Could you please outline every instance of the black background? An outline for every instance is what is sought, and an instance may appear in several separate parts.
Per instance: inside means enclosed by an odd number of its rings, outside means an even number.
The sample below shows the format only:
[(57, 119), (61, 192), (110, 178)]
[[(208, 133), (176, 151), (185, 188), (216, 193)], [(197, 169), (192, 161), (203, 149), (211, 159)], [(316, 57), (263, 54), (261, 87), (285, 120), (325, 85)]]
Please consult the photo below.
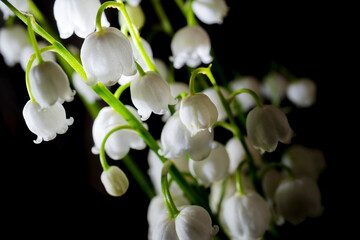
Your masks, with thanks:
[[(230, 10), (222, 25), (202, 25), (209, 33), (218, 61), (228, 70), (226, 74), (230, 79), (233, 70), (245, 75), (253, 75), (261, 79), (269, 70), (270, 63), (274, 61), (286, 67), (297, 77), (309, 77), (318, 84), (318, 101), (311, 109), (298, 109), (288, 116), (290, 124), (297, 134), (293, 142), (324, 150), (328, 168), (320, 177), (319, 184), (325, 209), (323, 216), (315, 219), (308, 219), (297, 227), (287, 225), (279, 230), (284, 239), (324, 239), (330, 236), (345, 239), (351, 229), (349, 215), (356, 215), (355, 192), (348, 187), (354, 182), (350, 170), (355, 168), (357, 159), (347, 154), (357, 151), (350, 144), (359, 142), (357, 132), (349, 121), (353, 116), (349, 106), (353, 100), (350, 91), (358, 75), (350, 75), (352, 58), (356, 49), (351, 44), (353, 40), (352, 33), (357, 29), (351, 27), (355, 20), (351, 12), (352, 6), (324, 5), (320, 6), (305, 2), (254, 4), (245, 3), (236, 0), (228, 1)], [(109, 197), (104, 191), (100, 182), (101, 167), (97, 156), (91, 154), (90, 150), (93, 144), (91, 132), (92, 120), (77, 97), (73, 102), (64, 104), (68, 116), (72, 116), (76, 120), (66, 134), (57, 136), (55, 140), (37, 145), (31, 141), (37, 137), (27, 129), (22, 116), (22, 108), (28, 100), (24, 73), (19, 65), (9, 69), (0, 56), (0, 83), (1, 135), (2, 139), (0, 163), (1, 189), (1, 217), (6, 223), (1, 226), (1, 230), (9, 230), (15, 236), (25, 234), (29, 236), (93, 236), (98, 233), (105, 237), (115, 237), (119, 239), (146, 239), (147, 233), (146, 212), (149, 200), (129, 174), (130, 187), (127, 193), (120, 198)], [(153, 36), (152, 45), (154, 56), (166, 59), (170, 56), (169, 39), (166, 35), (160, 33)], [(175, 29), (184, 26), (186, 22), (172, 1), (164, 1), (164, 6)], [(147, 22), (142, 32), (145, 37), (157, 19), (148, 0), (144, 0), (142, 4), (147, 15)], [(53, 1), (35, 1), (54, 27), (54, 22), (52, 10)], [(152, 115), (148, 123), (151, 131), (155, 137), (159, 138), (159, 117)], [(131, 152), (142, 167), (147, 168), (147, 150)], [(116, 26), (115, 10), (106, 10), (109, 20)], [(74, 36), (64, 42), (81, 46), (81, 40)], [(123, 166), (121, 162), (108, 161), (112, 164)]]

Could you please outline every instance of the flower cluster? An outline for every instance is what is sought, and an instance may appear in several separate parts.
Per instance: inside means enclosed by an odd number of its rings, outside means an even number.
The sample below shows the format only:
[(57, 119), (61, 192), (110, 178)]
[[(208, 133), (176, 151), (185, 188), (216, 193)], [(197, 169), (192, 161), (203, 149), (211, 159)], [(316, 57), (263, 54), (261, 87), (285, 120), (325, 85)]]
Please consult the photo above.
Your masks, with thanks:
[[(147, 22), (140, 0), (110, 1), (101, 4), (99, 0), (55, 0), (53, 8), (57, 29), (61, 39), (67, 39), (74, 34), (82, 40), (81, 47), (71, 53), (53, 36), (40, 27), (37, 14), (21, 1), (2, 0), (0, 5), (4, 18), (9, 18), (14, 13), (27, 24), (27, 29), (16, 22), (0, 29), (0, 52), (9, 67), (21, 64), (25, 72), (26, 85), (30, 99), (23, 108), (23, 116), (30, 131), (37, 135), (36, 143), (53, 140), (57, 134), (64, 134), (73, 122), (73, 118), (67, 118), (63, 103), (73, 101), (75, 94), (70, 82), (86, 106), (93, 111), (94, 120), (92, 130), (94, 146), (91, 150), (93, 154), (98, 154), (103, 171), (99, 178), (108, 194), (112, 196), (121, 196), (127, 192), (129, 181), (126, 175), (133, 170), (124, 171), (116, 164), (109, 166), (106, 156), (116, 161), (130, 157), (132, 149), (141, 151), (149, 147), (148, 158), (149, 170), (137, 169), (134, 177), (142, 186), (151, 199), (147, 215), (149, 226), (148, 239), (156, 240), (169, 239), (213, 239), (217, 233), (221, 238), (242, 239), (261, 239), (268, 231), (281, 225), (286, 221), (294, 225), (301, 223), (308, 217), (319, 217), (322, 213), (321, 195), (317, 182), (326, 165), (323, 153), (319, 150), (290, 142), (295, 135), (283, 106), (285, 97), (294, 109), (310, 107), (316, 103), (316, 83), (308, 78), (294, 78), (285, 71), (274, 69), (260, 81), (253, 76), (235, 76), (229, 82), (227, 78), (218, 85), (214, 58), (211, 37), (206, 30), (207, 24), (222, 24), (230, 12), (225, 0), (202, 0), (176, 1), (188, 24), (174, 31), (159, 0), (154, 8), (160, 19), (163, 30), (171, 39), (168, 46), (171, 51), (170, 62), (153, 57), (156, 52), (140, 31)], [(162, 115), (159, 139), (155, 139), (150, 132), (151, 125), (146, 122), (153, 115)], [(105, 8), (118, 8), (120, 29), (116, 28), (105, 16)], [(190, 69), (189, 81), (175, 81), (175, 73), (182, 68)], [(217, 138), (218, 128), (225, 128), (232, 135), (228, 138)], [(130, 101), (125, 105), (120, 99), (126, 89), (130, 94)], [(268, 156), (275, 151), (279, 153), (280, 159), (269, 161)], [(36, 39), (35, 32), (46, 40), (48, 44)], [(64, 61), (72, 68), (65, 72)], [(98, 105), (100, 99), (104, 100), (105, 106)], [(52, 52), (58, 53), (58, 60)], [(144, 181), (148, 176), (152, 181)]]

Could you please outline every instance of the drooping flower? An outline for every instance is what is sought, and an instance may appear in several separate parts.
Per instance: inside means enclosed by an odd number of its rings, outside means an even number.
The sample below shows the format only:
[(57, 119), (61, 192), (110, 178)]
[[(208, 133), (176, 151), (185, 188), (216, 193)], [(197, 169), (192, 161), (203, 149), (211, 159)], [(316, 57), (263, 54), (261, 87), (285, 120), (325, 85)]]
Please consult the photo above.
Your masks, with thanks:
[(129, 186), (129, 182), (128, 179), (125, 174), (119, 167), (115, 166), (110, 166), (107, 170), (103, 171), (101, 175), (101, 181), (103, 184), (107, 193), (111, 195), (116, 197), (118, 196), (122, 196), (127, 190)]
[(214, 132), (205, 131), (201, 131), (194, 135), (186, 128), (180, 119), (178, 112), (175, 112), (167, 121), (164, 126), (161, 133), (161, 150), (158, 152), (169, 159), (185, 157), (187, 153), (193, 160), (201, 160), (205, 158), (210, 154), (211, 150), (214, 146), (213, 140), (214, 138)]
[[(29, 45), (26, 45), (22, 50), (20, 56), (20, 64), (23, 70), (26, 71), (27, 65), (30, 59), (31, 55), (35, 54), (34, 53), (34, 49), (33, 46)], [(56, 57), (53, 51), (47, 51), (41, 54), (41, 55), (44, 61), (56, 61)], [(38, 45), (40, 49), (44, 47), (49, 46), (44, 42), (38, 42)], [(38, 59), (36, 58), (32, 64), (32, 66), (34, 66), (38, 65)]]
[(181, 209), (179, 214), (174, 218), (170, 218), (168, 213), (164, 213), (160, 215), (156, 225), (153, 231), (152, 240), (159, 240), (176, 239), (183, 240), (187, 239), (206, 240), (211, 240), (217, 234), (218, 230), (218, 226), (212, 226), (212, 221), (210, 216), (208, 212), (203, 208), (199, 206), (191, 205), (193, 206), (186, 206)]
[(199, 18), (203, 23), (210, 24), (221, 24), (226, 16), (229, 10), (229, 9), (225, 1), (226, 0), (194, 0), (192, 4), (192, 7), (193, 11), (197, 18)]
[(234, 239), (238, 239), (257, 240), (262, 238), (265, 232), (269, 227), (271, 217), (271, 213), (269, 207), (264, 199), (257, 193), (253, 191), (251, 191), (241, 195), (237, 192), (232, 196), (224, 201), (222, 215), (226, 226), (229, 230), (230, 234)]
[[(114, 160), (118, 160), (124, 157), (128, 153), (131, 148), (138, 150), (145, 149), (146, 145), (143, 139), (133, 130), (125, 129), (117, 131), (110, 135), (105, 144), (105, 151), (107, 155)], [(111, 107), (103, 107), (94, 121), (92, 132), (93, 134), (93, 139), (95, 144), (91, 151), (95, 154), (99, 154), (103, 140), (105, 137), (114, 127), (124, 125), (128, 125), (127, 121), (118, 113)], [(130, 106), (126, 106), (133, 115), (140, 120), (140, 118), (134, 108)]]
[[(152, 239), (152, 235), (154, 227), (157, 225), (157, 222), (159, 218), (162, 214), (168, 214), (168, 210), (165, 203), (164, 198), (162, 194), (160, 194), (151, 199), (148, 209), (147, 214), (147, 218), (149, 226), (148, 231), (148, 239)], [(190, 205), (190, 203), (188, 199), (182, 194), (172, 194), (172, 198), (176, 207), (180, 208), (186, 205)]]
[(246, 122), (246, 127), (249, 141), (255, 149), (259, 149), (262, 153), (266, 151), (267, 152), (273, 152), (276, 148), (279, 141), (286, 144), (290, 143), (291, 139), (294, 134), (288, 122), (286, 115), (278, 108), (272, 105), (265, 105), (261, 107), (256, 107), (250, 111), (247, 117)]
[(211, 45), (209, 36), (203, 28), (199, 26), (187, 26), (178, 30), (175, 34), (171, 42), (171, 49), (173, 56), (174, 67), (177, 69), (181, 68), (185, 64), (190, 67), (196, 67), (203, 63), (207, 64), (211, 62), (212, 58), (210, 54)]
[(131, 99), (143, 121), (147, 120), (150, 116), (152, 112), (156, 114), (162, 115), (169, 111), (168, 109), (168, 105), (172, 105), (176, 103), (176, 100), (171, 96), (170, 92), (170, 88), (167, 82), (158, 74), (155, 72), (149, 71), (143, 76), (141, 76), (132, 80), (130, 85)]
[(295, 82), (289, 84), (286, 94), (287, 94), (287, 98), (292, 102), (298, 107), (302, 107), (303, 108), (312, 106), (315, 103), (316, 99), (316, 84), (312, 80), (305, 78), (301, 78), (303, 79), (300, 79)]
[(75, 91), (71, 90), (70, 85), (69, 79), (64, 71), (56, 62), (52, 61), (46, 61), (38, 65), (32, 67), (29, 73), (29, 78), (30, 86), (32, 94), (36, 101), (40, 104), (42, 108), (48, 107), (58, 102), (62, 104), (65, 101), (69, 102), (74, 99)]
[(215, 105), (208, 96), (202, 93), (196, 93), (196, 94), (188, 96), (182, 100), (180, 104), (179, 115), (182, 122), (185, 126), (191, 133), (193, 135), (200, 131), (207, 130), (211, 130), (212, 126), (216, 122), (218, 118), (218, 114), (217, 109)]
[(281, 182), (276, 191), (274, 196), (276, 209), (279, 215), (283, 217), (288, 221), (294, 225), (298, 224), (305, 220), (306, 217), (319, 217), (322, 213), (324, 208), (321, 203), (321, 196), (320, 191), (315, 181), (309, 177), (305, 176), (294, 180), (285, 180)]
[(93, 85), (99, 82), (107, 86), (114, 85), (123, 75), (127, 76), (131, 76), (137, 73), (136, 67), (134, 61), (132, 48), (129, 39), (118, 29), (111, 27), (105, 28), (100, 32), (95, 32), (86, 37), (82, 46), (80, 54), (84, 69), (88, 77), (87, 82), (89, 85)]
[[(84, 38), (91, 33), (95, 31), (96, 19), (96, 15), (99, 8), (101, 4), (99, 0), (56, 0), (53, 7), (54, 15), (57, 25), (59, 31), (60, 37), (64, 39), (68, 38), (75, 32), (76, 35), (82, 38)], [(101, 20), (102, 25), (107, 27), (110, 25), (106, 18), (105, 14), (103, 14)]]
[(15, 64), (19, 63), (21, 58), (20, 58), (23, 48), (30, 45), (30, 42), (29, 42), (26, 28), (21, 25), (15, 24), (14, 26), (10, 27), (5, 27), (0, 29), (0, 52), (3, 56), (5, 62), (9, 67), (13, 67)]
[(307, 147), (300, 145), (296, 144), (289, 147), (283, 155), (281, 161), (282, 163), (291, 168), (296, 177), (306, 176), (310, 177), (316, 181), (321, 173), (325, 170), (326, 166), (324, 155), (320, 150)]
[[(244, 88), (249, 89), (253, 91), (259, 96), (260, 96), (260, 84), (259, 82), (255, 77), (251, 76), (245, 76), (240, 78), (236, 78), (229, 83), (230, 86), (233, 91), (236, 91)], [(252, 96), (248, 94), (239, 94), (236, 96), (236, 100), (240, 103), (242, 110), (246, 112), (252, 108), (256, 105), (256, 103)]]
[(220, 142), (216, 142), (216, 147), (210, 152), (209, 156), (202, 160), (198, 161), (190, 159), (189, 162), (189, 167), (191, 174), (199, 180), (201, 184), (207, 187), (212, 183), (222, 181), (229, 173), (229, 157), (225, 148)]
[[(29, 10), (29, 8), (28, 1), (22, 0), (8, 0), (11, 4), (19, 10), (22, 11), (28, 12)], [(1, 0), (0, 2), (0, 9), (3, 14), (3, 16), (4, 20), (8, 19), (9, 16), (13, 16), (15, 15)]]
[(37, 102), (33, 102), (29, 100), (24, 107), (23, 112), (23, 116), (28, 127), (30, 131), (37, 135), (37, 139), (33, 141), (38, 144), (42, 142), (42, 140), (49, 141), (55, 138), (57, 134), (63, 134), (68, 130), (68, 126), (72, 125), (74, 119), (70, 117), (68, 120), (66, 117), (66, 113), (64, 107), (60, 103), (56, 103), (48, 108), (43, 109)]

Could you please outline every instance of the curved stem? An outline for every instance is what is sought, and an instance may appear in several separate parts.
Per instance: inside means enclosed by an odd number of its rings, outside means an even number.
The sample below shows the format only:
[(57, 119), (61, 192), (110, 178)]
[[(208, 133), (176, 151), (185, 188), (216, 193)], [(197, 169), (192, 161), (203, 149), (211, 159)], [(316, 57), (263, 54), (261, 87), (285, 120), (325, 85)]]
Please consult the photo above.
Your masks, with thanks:
[(99, 157), (100, 155), (100, 160), (102, 167), (104, 171), (108, 170), (109, 166), (106, 160), (105, 148), (105, 144), (108, 139), (110, 136), (112, 134), (117, 131), (125, 129), (128, 129), (136, 131), (134, 128), (128, 125), (122, 125), (114, 128), (110, 131), (107, 133), (102, 142)]
[(31, 44), (33, 47), (34, 51), (36, 55), (37, 60), (38, 58), (38, 63), (39, 65), (44, 62), (44, 61), (41, 55), (36, 38), (33, 30), (31, 25), (31, 18), (33, 18), (33, 16), (29, 15), (29, 17), (27, 19), (27, 23), (28, 33)]
[(259, 96), (253, 91), (249, 89), (245, 88), (238, 90), (234, 92), (229, 96), (227, 100), (229, 104), (234, 100), (236, 96), (242, 93), (246, 93), (252, 96), (256, 103), (258, 107), (262, 107), (263, 105), (263, 104)]
[(180, 211), (177, 209), (175, 204), (174, 203), (170, 193), (168, 180), (167, 175), (172, 164), (173, 164), (172, 161), (168, 160), (163, 166), (162, 170), (161, 179), (161, 186), (162, 192), (166, 206), (168, 210), (170, 218), (174, 218), (178, 215)]
[(216, 123), (215, 121), (214, 127), (217, 127), (218, 126), (223, 128), (226, 129), (234, 134), (236, 133), (236, 131), (232, 125), (226, 122), (221, 121), (217, 121)]
[(244, 194), (244, 190), (243, 188), (242, 181), (241, 176), (242, 178), (242, 173), (241, 171), (243, 167), (247, 162), (248, 164), (248, 161), (246, 160), (244, 161), (242, 161), (239, 165), (236, 172), (236, 188), (238, 192), (240, 195)]
[(29, 77), (29, 74), (33, 63), (36, 58), (35, 54), (33, 54), (30, 58), (30, 59), (27, 65), (25, 74), (26, 84), (27, 91), (30, 98), (31, 102), (35, 102), (35, 99), (32, 94), (31, 89)]
[(130, 87), (131, 82), (130, 80), (127, 84), (123, 85), (122, 85), (119, 87), (118, 88), (115, 92), (114, 94), (115, 98), (119, 99), (121, 95), (126, 89)]

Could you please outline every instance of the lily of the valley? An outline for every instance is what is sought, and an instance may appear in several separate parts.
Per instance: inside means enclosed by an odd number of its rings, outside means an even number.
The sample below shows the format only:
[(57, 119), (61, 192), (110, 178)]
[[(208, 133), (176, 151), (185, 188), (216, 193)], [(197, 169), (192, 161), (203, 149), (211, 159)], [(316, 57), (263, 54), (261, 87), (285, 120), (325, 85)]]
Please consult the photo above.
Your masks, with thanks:
[[(98, 10), (100, 6), (100, 0), (56, 0), (53, 7), (54, 15), (61, 38), (65, 39), (70, 37), (74, 32), (78, 37), (84, 38), (91, 33), (95, 31), (96, 15)], [(107, 27), (110, 25), (103, 13), (101, 20), (102, 25)]]
[(286, 144), (290, 143), (291, 139), (294, 134), (288, 122), (286, 115), (278, 108), (272, 105), (265, 105), (260, 107), (258, 106), (251, 110), (248, 115), (246, 121), (246, 127), (249, 141), (255, 149), (258, 149), (262, 152), (273, 152), (276, 148), (279, 141)]
[(210, 24), (221, 24), (226, 16), (229, 10), (229, 9), (225, 1), (226, 0), (194, 0), (192, 4), (192, 7), (193, 11), (197, 18), (199, 18), (203, 23)]
[(191, 205), (193, 206), (186, 206), (181, 209), (179, 214), (174, 218), (169, 217), (169, 213), (164, 213), (160, 215), (156, 225), (153, 230), (152, 236), (152, 240), (167, 240), (171, 239), (188, 240), (192, 239), (201, 240), (212, 240), (218, 231), (218, 226), (213, 226), (211, 218), (208, 212), (203, 208), (199, 206)]
[(135, 75), (137, 72), (133, 56), (133, 51), (129, 39), (118, 29), (111, 27), (105, 28), (101, 31), (93, 33), (86, 37), (82, 46), (80, 55), (84, 69), (87, 75), (87, 83), (90, 85), (94, 85), (99, 82), (107, 86), (115, 85), (123, 75), (128, 76)]
[(150, 116), (152, 112), (159, 115), (162, 115), (169, 111), (168, 109), (168, 105), (172, 105), (176, 103), (176, 100), (171, 96), (169, 84), (158, 74), (151, 71), (147, 71), (144, 76), (141, 76), (132, 80), (130, 85), (131, 99), (134, 105), (137, 109), (140, 116), (143, 121), (147, 120)]
[(174, 67), (177, 69), (181, 68), (185, 64), (190, 67), (197, 67), (202, 63), (209, 64), (213, 59), (210, 54), (211, 45), (209, 36), (203, 28), (199, 26), (187, 26), (178, 30), (175, 34), (171, 42), (171, 50), (173, 55), (173, 59)]
[(290, 83), (288, 87), (286, 92), (287, 96), (288, 99), (292, 102), (298, 107), (303, 108), (312, 106), (315, 103), (316, 99), (316, 84), (311, 80), (306, 78), (302, 78), (292, 83)]
[(66, 118), (66, 113), (64, 108), (61, 103), (56, 103), (49, 107), (45, 109), (41, 107), (39, 103), (29, 100), (24, 107), (23, 112), (23, 116), (28, 127), (30, 131), (37, 135), (37, 139), (33, 141), (36, 143), (40, 143), (44, 140), (45, 141), (49, 141), (55, 138), (57, 134), (63, 134), (68, 130), (68, 126), (72, 125), (73, 121), (73, 118)]
[(182, 122), (189, 131), (194, 135), (200, 131), (207, 130), (211, 131), (211, 129), (218, 118), (218, 113), (217, 109), (215, 105), (208, 96), (202, 93), (196, 93), (196, 94), (188, 96), (182, 100), (180, 104), (179, 115)]
[(119, 167), (115, 166), (110, 166), (108, 169), (103, 171), (101, 175), (101, 181), (103, 184), (108, 194), (112, 196), (122, 196), (127, 190), (129, 186), (129, 182), (128, 179), (125, 174)]
[(38, 65), (32, 67), (29, 73), (29, 81), (33, 97), (41, 106), (43, 108), (49, 107), (57, 102), (62, 103), (66, 100), (68, 102), (74, 100), (75, 91), (71, 90), (70, 85), (69, 79), (64, 71), (56, 62), (52, 61), (46, 61)]
[[(125, 129), (117, 131), (110, 135), (105, 144), (105, 151), (107, 155), (114, 160), (118, 160), (124, 157), (128, 153), (131, 148), (138, 150), (145, 149), (146, 145), (143, 139), (133, 130)], [(124, 125), (128, 125), (127, 121), (118, 113), (111, 107), (104, 107), (99, 113), (94, 122), (92, 130), (93, 135), (93, 139), (95, 144), (91, 151), (95, 154), (99, 154), (101, 147), (103, 141), (106, 135), (114, 128), (118, 126)], [(134, 108), (130, 106), (126, 106), (131, 113), (140, 120), (140, 118)]]

